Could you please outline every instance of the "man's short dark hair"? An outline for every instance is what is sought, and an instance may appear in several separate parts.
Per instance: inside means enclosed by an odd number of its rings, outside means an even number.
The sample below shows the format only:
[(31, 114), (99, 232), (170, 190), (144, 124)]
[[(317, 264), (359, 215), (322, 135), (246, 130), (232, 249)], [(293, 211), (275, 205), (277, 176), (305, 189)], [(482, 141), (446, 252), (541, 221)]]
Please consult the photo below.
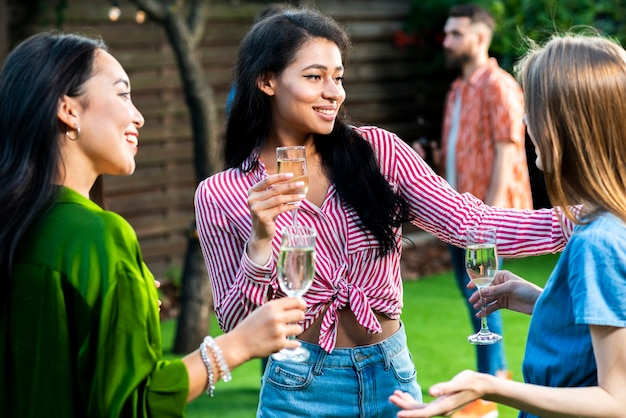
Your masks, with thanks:
[(449, 11), (449, 17), (453, 17), (456, 18), (461, 17), (465, 17), (469, 18), (472, 24), (478, 23), (482, 23), (486, 25), (492, 32), (495, 27), (495, 21), (489, 12), (477, 4), (469, 3), (466, 4), (462, 4), (456, 5), (451, 7)]

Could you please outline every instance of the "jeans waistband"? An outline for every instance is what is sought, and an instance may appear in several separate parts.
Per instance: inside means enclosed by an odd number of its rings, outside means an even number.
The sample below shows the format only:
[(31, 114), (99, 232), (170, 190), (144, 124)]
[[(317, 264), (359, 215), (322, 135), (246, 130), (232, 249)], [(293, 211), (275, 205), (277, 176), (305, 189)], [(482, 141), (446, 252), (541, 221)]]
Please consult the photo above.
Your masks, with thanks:
[(400, 328), (392, 335), (383, 341), (371, 345), (345, 348), (334, 348), (332, 353), (328, 353), (322, 349), (319, 345), (301, 341), (303, 347), (309, 350), (310, 356), (306, 363), (315, 365), (314, 372), (320, 372), (322, 367), (339, 367), (337, 368), (349, 367), (359, 369), (363, 368), (375, 363), (385, 361), (385, 368), (389, 368), (391, 359), (404, 350), (407, 350), (407, 343), (405, 330), (401, 321)]

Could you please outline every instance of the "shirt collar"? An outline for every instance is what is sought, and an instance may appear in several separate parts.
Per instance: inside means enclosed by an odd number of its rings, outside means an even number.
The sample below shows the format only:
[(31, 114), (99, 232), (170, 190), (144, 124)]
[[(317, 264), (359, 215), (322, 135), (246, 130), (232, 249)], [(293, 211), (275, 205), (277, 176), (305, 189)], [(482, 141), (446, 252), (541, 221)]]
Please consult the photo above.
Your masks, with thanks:
[(58, 193), (56, 201), (59, 203), (69, 203), (78, 204), (87, 207), (92, 210), (96, 210), (101, 211), (103, 209), (91, 200), (85, 197), (76, 191), (72, 189), (68, 188), (64, 186), (58, 186)]

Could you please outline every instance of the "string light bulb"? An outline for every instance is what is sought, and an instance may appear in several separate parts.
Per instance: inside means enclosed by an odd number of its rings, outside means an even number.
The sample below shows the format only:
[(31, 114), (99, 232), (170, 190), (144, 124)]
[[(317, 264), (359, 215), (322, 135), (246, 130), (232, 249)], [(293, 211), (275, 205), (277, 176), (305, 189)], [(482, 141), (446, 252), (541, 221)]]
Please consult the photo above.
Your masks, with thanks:
[(118, 20), (121, 15), (121, 11), (119, 1), (113, 1), (110, 8), (108, 12), (108, 16), (110, 20), (114, 22)]
[(141, 24), (143, 24), (144, 23), (146, 18), (146, 14), (144, 10), (139, 9), (136, 13), (135, 18), (136, 23)]

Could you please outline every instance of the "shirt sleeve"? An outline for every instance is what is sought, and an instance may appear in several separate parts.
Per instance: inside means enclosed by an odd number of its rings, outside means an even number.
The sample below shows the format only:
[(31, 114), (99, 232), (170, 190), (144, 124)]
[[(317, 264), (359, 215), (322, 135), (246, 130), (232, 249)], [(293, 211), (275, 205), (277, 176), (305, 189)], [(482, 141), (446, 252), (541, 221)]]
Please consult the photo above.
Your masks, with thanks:
[[(162, 345), (158, 307), (158, 296), (153, 276), (144, 264), (134, 231), (124, 220), (109, 212), (104, 212), (103, 216), (111, 235), (104, 248), (109, 257), (117, 257), (117, 262), (109, 265), (110, 269), (103, 278), (103, 291), (102, 306), (98, 321), (98, 332), (85, 342), (84, 353), (95, 358), (81, 357), (82, 372), (92, 376), (92, 384), (87, 395), (90, 416), (135, 416), (139, 417), (158, 416), (169, 417), (182, 416), (185, 410), (189, 387), (188, 371), (182, 360), (166, 361), (162, 359)], [(90, 265), (93, 273), (99, 264), (92, 255)], [(101, 266), (101, 271), (107, 270)]]
[[(626, 228), (623, 223), (611, 222), (604, 218), (596, 220), (591, 224), (579, 227), (581, 231), (574, 234), (568, 248), (568, 278), (576, 323), (620, 327), (626, 327)], [(594, 226), (595, 221), (600, 225)]]
[[(247, 238), (243, 238), (235, 221), (229, 217), (213, 195), (220, 192), (209, 186), (210, 178), (198, 186), (195, 196), (196, 220), (202, 252), (209, 272), (214, 298), (215, 311), (221, 330), (228, 331), (232, 329), (256, 308), (264, 303), (270, 289), (277, 289), (275, 262), (273, 257), (263, 266), (257, 265), (249, 259), (246, 252)], [(221, 203), (229, 205), (229, 196), (222, 196)], [(248, 222), (249, 214), (238, 220)]]
[(100, 332), (97, 349), (100, 354), (96, 358), (93, 382), (89, 396), (89, 404), (90, 416), (136, 416), (140, 417), (157, 416), (171, 417), (182, 416), (185, 409), (189, 386), (189, 380), (186, 368), (182, 360), (163, 361), (161, 357), (161, 346), (154, 338), (160, 338), (160, 331), (141, 311), (149, 300), (154, 305), (154, 298), (148, 297), (145, 287), (133, 282), (132, 272), (125, 267), (120, 266), (117, 283), (110, 296), (110, 300), (105, 300), (102, 312)]
[(387, 145), (379, 148), (390, 154), (381, 157), (395, 161), (395, 173), (388, 174), (396, 184), (396, 188), (410, 204), (410, 219), (413, 224), (450, 244), (461, 247), (465, 245), (465, 231), (469, 226), (480, 224), (496, 226), (498, 235), (498, 251), (502, 256), (517, 257), (559, 252), (565, 247), (572, 230), (572, 223), (557, 209), (527, 210), (489, 207), (469, 193), (459, 194), (441, 177), (436, 174), (415, 151), (395, 135), (391, 134)]

